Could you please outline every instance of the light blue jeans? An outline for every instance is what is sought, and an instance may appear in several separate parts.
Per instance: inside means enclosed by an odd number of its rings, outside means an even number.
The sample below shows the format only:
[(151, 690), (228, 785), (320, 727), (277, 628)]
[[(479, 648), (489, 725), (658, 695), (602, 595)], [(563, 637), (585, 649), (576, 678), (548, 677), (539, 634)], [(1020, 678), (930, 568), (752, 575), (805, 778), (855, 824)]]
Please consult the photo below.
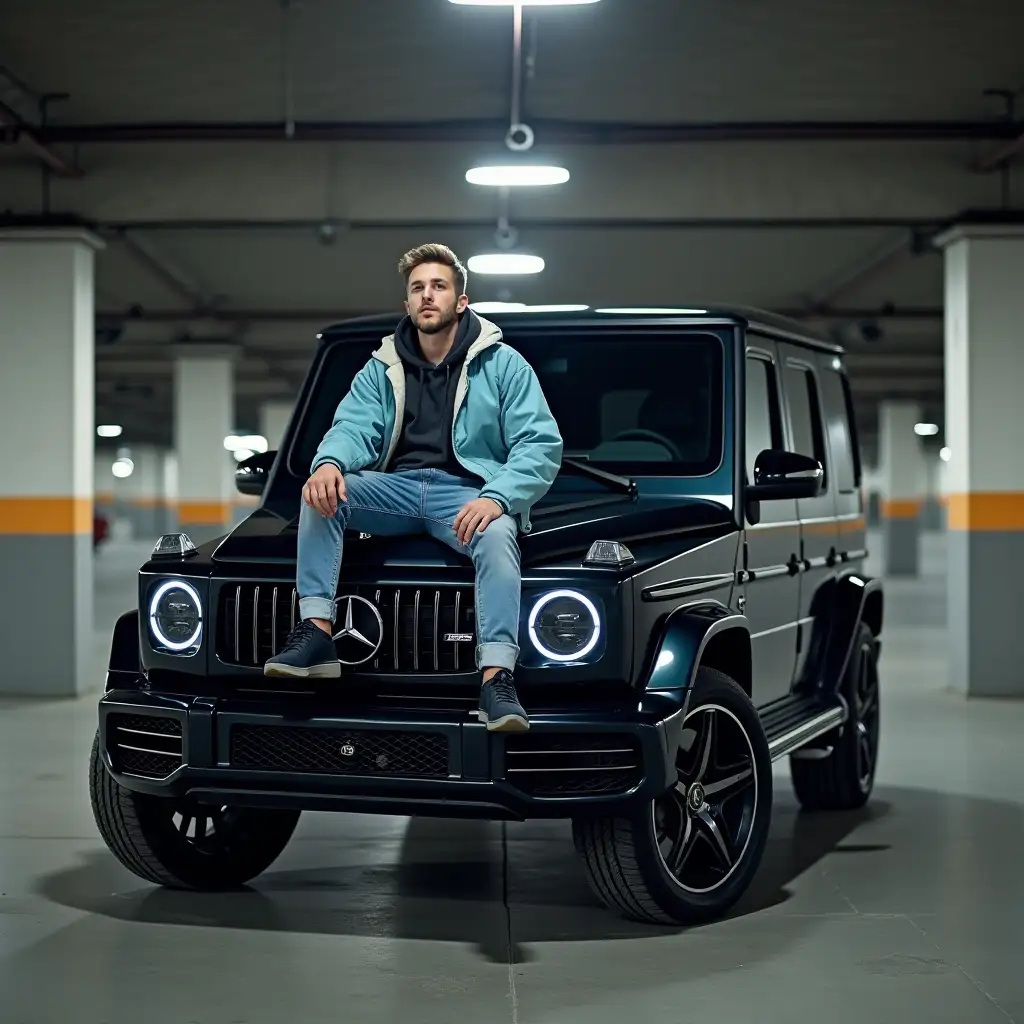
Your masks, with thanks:
[(366, 471), (345, 475), (347, 501), (340, 502), (335, 517), (325, 517), (302, 501), (299, 520), (297, 581), (300, 617), (335, 621), (337, 609), (335, 601), (342, 560), (344, 530), (348, 528), (381, 537), (427, 533), (472, 559), (476, 574), (475, 603), (477, 636), (476, 664), (479, 669), (493, 667), (513, 670), (519, 655), (518, 634), (521, 592), (521, 573), (516, 520), (508, 514), (490, 522), (483, 532), (476, 531), (467, 546), (459, 542), (452, 524), (465, 503), (480, 497), (477, 485), (434, 468), (390, 473)]

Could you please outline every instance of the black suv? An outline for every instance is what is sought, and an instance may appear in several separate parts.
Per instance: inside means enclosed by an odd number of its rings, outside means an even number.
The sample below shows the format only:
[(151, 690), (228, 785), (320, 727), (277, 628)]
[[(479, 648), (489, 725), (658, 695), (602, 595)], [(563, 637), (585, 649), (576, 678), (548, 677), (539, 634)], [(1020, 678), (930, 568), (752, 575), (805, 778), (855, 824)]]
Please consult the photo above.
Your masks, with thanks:
[(304, 809), (501, 819), (569, 818), (585, 873), (605, 904), (635, 919), (679, 924), (719, 917), (743, 892), (759, 867), (772, 813), (772, 761), (788, 756), (795, 793), (805, 809), (851, 809), (864, 805), (873, 787), (879, 736), (878, 661), (884, 604), (880, 582), (864, 575), (865, 523), (858, 444), (842, 351), (790, 322), (749, 310), (713, 310), (488, 313), (537, 372), (565, 442), (561, 472), (521, 537), (523, 597), (517, 686), (532, 723), (525, 734), (491, 734), (475, 715), (480, 681), (473, 662), (473, 569), (468, 560), (428, 537), (351, 536), (337, 594), (360, 609), (370, 644), (339, 652), (342, 680), (266, 679), (262, 668), (296, 623), (296, 531), (302, 485), (341, 395), (398, 316), (355, 319), (324, 330), (281, 449), (239, 464), (238, 489), (261, 497), (259, 507), (228, 535), (196, 547), (183, 535), (163, 536), (138, 576), (138, 605), (116, 623), (90, 774), (94, 817), (109, 848), (133, 873), (164, 886), (204, 889), (239, 886), (268, 868), (285, 848)]

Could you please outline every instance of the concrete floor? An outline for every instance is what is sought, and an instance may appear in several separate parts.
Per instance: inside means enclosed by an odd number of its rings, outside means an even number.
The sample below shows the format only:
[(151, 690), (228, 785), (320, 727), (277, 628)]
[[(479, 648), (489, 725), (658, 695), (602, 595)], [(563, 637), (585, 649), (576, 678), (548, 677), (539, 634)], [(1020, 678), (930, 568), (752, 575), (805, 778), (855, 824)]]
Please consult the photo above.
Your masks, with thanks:
[[(0, 704), (0, 1016), (1, 1024), (261, 1024), (386, 1021), (560, 1024), (662, 1019), (673, 1022), (900, 1022), (918, 1014), (932, 1024), (1024, 1021), (1024, 876), (1019, 853), (1024, 846), (1024, 702), (967, 702), (946, 691), (942, 537), (927, 536), (923, 580), (890, 583), (884, 662), (883, 752), (876, 798), (864, 814), (800, 817), (780, 763), (773, 830), (763, 868), (752, 890), (727, 921), (687, 932), (633, 926), (601, 910), (585, 885), (565, 824), (496, 825), (382, 817), (306, 815), (288, 851), (249, 893), (204, 897), (152, 889), (117, 865), (97, 836), (87, 801), (86, 772), (96, 698), (39, 704), (10, 701)], [(107, 549), (97, 562), (97, 669), (114, 613), (130, 603), (139, 551)]]

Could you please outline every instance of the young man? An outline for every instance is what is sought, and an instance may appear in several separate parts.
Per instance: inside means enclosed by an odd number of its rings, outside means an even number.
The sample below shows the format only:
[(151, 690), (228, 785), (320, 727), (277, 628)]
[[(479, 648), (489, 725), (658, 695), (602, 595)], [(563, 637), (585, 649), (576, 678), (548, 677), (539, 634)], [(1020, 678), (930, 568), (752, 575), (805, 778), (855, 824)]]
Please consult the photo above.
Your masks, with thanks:
[(405, 317), (355, 377), (315, 455), (300, 507), (297, 579), (300, 621), (282, 652), (267, 661), (264, 673), (271, 676), (338, 677), (341, 672), (332, 637), (345, 527), (379, 536), (426, 532), (472, 558), (476, 577), (476, 664), (483, 674), (478, 714), (490, 730), (521, 731), (530, 727), (515, 690), (513, 672), (517, 662), (521, 579), (517, 531), (530, 529), (530, 509), (553, 483), (561, 463), (562, 439), (533, 369), (515, 350), (503, 344), (500, 329), (468, 309), (467, 272), (453, 252), (443, 245), (428, 244), (408, 252), (398, 264), (406, 285)]

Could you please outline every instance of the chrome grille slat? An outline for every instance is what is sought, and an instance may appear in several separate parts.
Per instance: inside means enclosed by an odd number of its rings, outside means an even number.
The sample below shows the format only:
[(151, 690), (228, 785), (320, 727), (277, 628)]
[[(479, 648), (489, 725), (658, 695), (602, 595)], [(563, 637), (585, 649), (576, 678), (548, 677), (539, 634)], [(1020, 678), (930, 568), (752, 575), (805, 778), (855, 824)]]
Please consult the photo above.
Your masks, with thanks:
[(253, 596), (252, 613), (252, 641), (253, 663), (254, 665), (259, 663), (259, 652), (258, 645), (259, 635), (258, 616), (260, 587), (257, 585), (254, 590)]
[(419, 640), (420, 610), (421, 590), (417, 589), (414, 595), (413, 634), (413, 665), (414, 671), (419, 671)]
[(441, 633), (440, 626), (440, 590), (435, 590), (434, 605), (434, 628), (433, 632), (434, 650), (434, 670), (439, 672), (440, 637)]
[[(139, 729), (131, 728), (124, 726), (116, 726), (117, 732), (128, 733), (135, 735), (148, 736), (159, 738), (168, 738), (168, 734)], [(176, 739), (179, 737), (170, 737)]]
[(240, 640), (240, 616), (241, 594), (242, 590), (241, 585), (237, 585), (235, 595), (234, 618), (234, 656), (236, 664), (240, 662), (241, 649)]
[[(457, 633), (460, 628), (460, 609), (461, 591), (457, 591), (455, 599), (454, 620), (454, 628)], [(455, 670), (459, 671), (459, 646), (456, 642), (454, 653), (454, 660)]]
[(400, 626), (400, 599), (401, 591), (396, 588), (394, 599), (393, 643), (393, 667), (396, 672), (399, 671), (399, 648)]
[(563, 756), (569, 753), (573, 755), (595, 755), (618, 754), (630, 754), (635, 752), (630, 748), (579, 749), (574, 748), (570, 750), (545, 750), (541, 749), (533, 750), (507, 750), (507, 756), (531, 756), (548, 755)]
[(127, 744), (117, 743), (116, 745), (118, 749), (129, 750), (141, 753), (151, 754), (163, 757), (176, 757), (180, 759), (180, 753), (174, 753), (167, 751), (141, 747)]
[(272, 654), (276, 655), (277, 651), (277, 620), (278, 598), (278, 586), (273, 587), (272, 602), (271, 625), (271, 642)]
[(531, 773), (538, 774), (570, 772), (588, 772), (592, 774), (598, 772), (623, 771), (632, 771), (636, 769), (637, 765), (602, 766), (592, 767), (550, 767), (528, 768), (510, 768), (506, 769), (508, 773)]

